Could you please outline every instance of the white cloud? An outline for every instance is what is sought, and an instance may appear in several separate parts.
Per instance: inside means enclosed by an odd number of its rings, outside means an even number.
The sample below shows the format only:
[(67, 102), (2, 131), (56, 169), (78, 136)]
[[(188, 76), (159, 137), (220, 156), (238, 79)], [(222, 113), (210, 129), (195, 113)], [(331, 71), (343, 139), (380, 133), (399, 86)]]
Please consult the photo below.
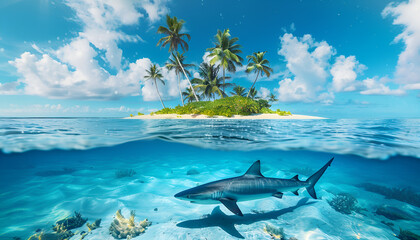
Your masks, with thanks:
[(336, 58), (335, 62), (331, 68), (330, 72), (332, 76), (332, 87), (335, 92), (339, 92), (354, 91), (360, 87), (360, 81), (356, 81), (357, 77), (357, 73), (363, 71), (366, 67), (358, 62), (354, 56), (346, 57), (342, 55)]
[(6, 83), (0, 83), (0, 95), (13, 95), (18, 94), (21, 92), (17, 88), (19, 84), (18, 82), (8, 82)]
[(374, 78), (370, 78), (363, 80), (363, 86), (365, 90), (361, 91), (360, 93), (364, 95), (401, 95), (405, 92), (401, 89), (391, 89), (387, 86), (381, 80), (378, 80)]
[(120, 27), (126, 25), (132, 25), (137, 24), (139, 20), (143, 15), (136, 9), (140, 7), (142, 2), (137, 1), (125, 0), (116, 1), (110, 0), (76, 0), (72, 1), (68, 0), (66, 4), (75, 11), (78, 20), (82, 23), (83, 31), (79, 33), (79, 36), (85, 38), (97, 48), (105, 51), (105, 58), (111, 67), (118, 69), (120, 68), (122, 56), (122, 50), (118, 48), (117, 43), (119, 41), (136, 41), (140, 40), (140, 36), (130, 36), (117, 29)]
[(64, 107), (60, 104), (35, 104), (22, 106), (22, 105), (11, 104), (8, 108), (0, 108), (0, 116), (4, 116), (31, 115), (36, 116), (53, 115), (59, 113), (72, 113), (70, 114), (79, 113), (88, 113), (92, 110), (87, 106), (74, 105), (72, 106)]
[[(147, 58), (139, 59), (133, 63), (126, 64), (126, 69), (121, 69), (122, 51), (118, 46), (119, 41), (137, 41), (142, 39), (138, 36), (127, 35), (119, 29), (123, 26), (138, 24), (140, 18), (144, 17), (143, 11), (147, 14), (151, 22), (155, 21), (167, 13), (168, 9), (164, 5), (167, 1), (156, 0), (152, 2), (147, 0), (123, 0), (119, 1), (107, 0), (102, 1), (96, 0), (76, 0), (64, 2), (75, 11), (76, 20), (80, 22), (83, 28), (82, 32), (68, 43), (56, 50), (43, 51), (35, 44), (31, 45), (42, 57), (25, 51), (20, 57), (8, 63), (14, 66), (22, 77), (18, 82), (23, 84), (25, 94), (42, 96), (50, 98), (105, 99), (114, 99), (126, 96), (138, 95), (141, 91), (145, 100), (155, 99), (154, 95), (148, 89), (147, 84), (142, 81), (145, 74), (145, 69), (149, 67), (151, 63)], [(166, 71), (163, 77), (168, 80), (168, 87), (163, 87), (163, 95), (167, 98), (174, 97), (174, 92), (178, 93), (173, 75)], [(95, 59), (99, 57), (104, 59), (110, 67), (117, 70), (117, 74), (112, 74), (107, 70), (107, 66), (103, 66)]]
[(407, 2), (403, 2), (399, 4), (391, 3), (382, 11), (383, 17), (390, 16), (394, 17), (393, 25), (403, 25), (403, 32), (397, 36), (394, 40), (396, 42), (402, 41), (405, 45), (405, 49), (399, 56), (398, 62), (395, 75), (395, 82), (401, 84), (410, 84), (409, 89), (420, 89), (420, 13), (420, 0), (410, 0)]
[(151, 22), (154, 22), (160, 19), (160, 17), (165, 16), (169, 11), (165, 4), (168, 1), (166, 0), (154, 0), (153, 2), (150, 0), (151, 1), (146, 1), (143, 3), (143, 7), (147, 13)]
[(257, 96), (263, 99), (268, 99), (271, 92), (268, 88), (262, 87), (261, 86), (257, 92)]
[(329, 65), (329, 60), (334, 53), (334, 49), (324, 41), (318, 42), (314, 41), (311, 35), (307, 34), (299, 39), (291, 34), (287, 33), (280, 37), (281, 43), (281, 49), (277, 52), (285, 59), (287, 68), (294, 77), (284, 79), (279, 82), (279, 88), (277, 89), (280, 101), (301, 101), (310, 102), (319, 100), (319, 92), (323, 90), (328, 76), (329, 76), (327, 69)]
[(144, 113), (150, 111), (143, 108), (133, 108), (122, 105), (118, 107), (98, 108), (94, 108), (84, 105), (73, 105), (51, 104), (39, 104), (23, 105), (11, 104), (6, 107), (0, 108), (0, 116), (18, 116), (22, 115), (27, 116), (27, 115), (38, 116), (56, 116), (58, 115), (63, 116), (70, 115), (70, 116), (75, 114), (79, 115), (88, 116), (92, 115), (94, 116), (98, 116), (98, 114), (110, 115), (127, 116), (127, 113), (133, 114), (137, 114), (138, 111)]

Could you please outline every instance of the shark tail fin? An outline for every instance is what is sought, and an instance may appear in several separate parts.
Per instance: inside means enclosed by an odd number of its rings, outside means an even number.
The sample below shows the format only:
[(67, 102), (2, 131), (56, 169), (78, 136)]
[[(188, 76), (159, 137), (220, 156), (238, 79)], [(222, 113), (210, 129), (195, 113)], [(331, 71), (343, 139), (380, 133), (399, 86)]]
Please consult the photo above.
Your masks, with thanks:
[(333, 157), (332, 159), (328, 161), (325, 165), (310, 177), (305, 181), (310, 184), (306, 189), (312, 198), (317, 199), (317, 196), (314, 187), (315, 185), (326, 170), (331, 164), (331, 163), (334, 159)]

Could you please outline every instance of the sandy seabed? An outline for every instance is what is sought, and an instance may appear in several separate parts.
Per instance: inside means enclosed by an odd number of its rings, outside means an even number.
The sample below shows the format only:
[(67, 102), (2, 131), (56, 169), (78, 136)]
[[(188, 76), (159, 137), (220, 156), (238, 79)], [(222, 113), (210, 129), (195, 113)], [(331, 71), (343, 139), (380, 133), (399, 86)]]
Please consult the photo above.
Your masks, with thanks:
[(143, 115), (124, 118), (127, 119), (246, 119), (250, 120), (255, 119), (325, 119), (327, 118), (313, 116), (301, 115), (294, 115), (296, 114), (285, 116), (281, 116), (277, 114), (258, 114), (245, 116), (241, 115), (233, 115), (232, 117), (218, 116), (213, 116), (211, 117), (206, 115), (196, 114), (181, 114), (183, 115), (177, 114), (156, 114), (152, 115)]

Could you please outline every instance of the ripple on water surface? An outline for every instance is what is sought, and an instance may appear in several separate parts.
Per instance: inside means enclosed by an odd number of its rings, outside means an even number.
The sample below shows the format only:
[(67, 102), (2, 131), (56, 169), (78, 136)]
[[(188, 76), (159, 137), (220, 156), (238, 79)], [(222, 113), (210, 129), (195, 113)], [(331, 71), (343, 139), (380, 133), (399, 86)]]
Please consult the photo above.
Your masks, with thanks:
[(229, 119), (181, 120), (131, 120), (107, 118), (2, 118), (0, 122), (0, 147), (4, 153), (21, 152), (36, 149), (46, 150), (53, 149), (86, 149), (103, 146), (109, 146), (126, 142), (150, 138), (157, 138), (210, 148), (228, 150), (252, 150), (268, 148), (286, 150), (311, 150), (345, 154), (353, 154), (370, 158), (379, 158), (384, 159), (394, 155), (400, 155), (420, 157), (420, 119), (360, 120), (351, 119), (303, 120), (233, 120)]

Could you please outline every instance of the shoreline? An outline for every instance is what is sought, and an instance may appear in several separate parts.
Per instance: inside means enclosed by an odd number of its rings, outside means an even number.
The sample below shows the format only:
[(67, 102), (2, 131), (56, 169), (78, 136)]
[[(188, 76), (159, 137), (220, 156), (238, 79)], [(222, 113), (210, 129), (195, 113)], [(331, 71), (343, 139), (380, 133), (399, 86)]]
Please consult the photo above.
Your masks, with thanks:
[(213, 116), (211, 117), (207, 115), (197, 114), (156, 114), (152, 115), (144, 115), (122, 118), (125, 119), (139, 119), (143, 120), (150, 119), (244, 119), (248, 120), (259, 119), (281, 119), (285, 120), (294, 119), (302, 120), (307, 119), (315, 120), (313, 119), (328, 119), (321, 117), (304, 115), (300, 115), (294, 114), (286, 116), (281, 116), (277, 114), (257, 114), (244, 116), (242, 115), (233, 115), (232, 117), (218, 116)]

